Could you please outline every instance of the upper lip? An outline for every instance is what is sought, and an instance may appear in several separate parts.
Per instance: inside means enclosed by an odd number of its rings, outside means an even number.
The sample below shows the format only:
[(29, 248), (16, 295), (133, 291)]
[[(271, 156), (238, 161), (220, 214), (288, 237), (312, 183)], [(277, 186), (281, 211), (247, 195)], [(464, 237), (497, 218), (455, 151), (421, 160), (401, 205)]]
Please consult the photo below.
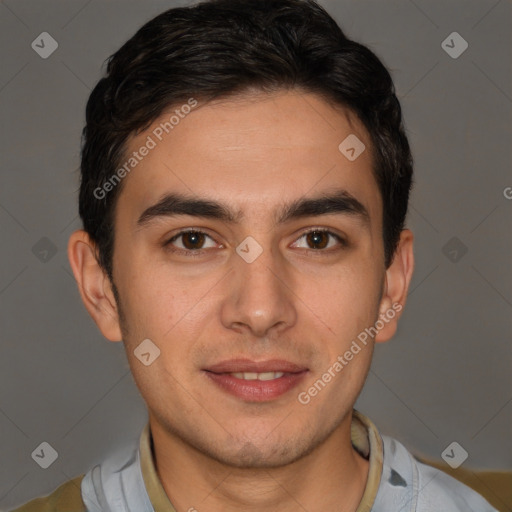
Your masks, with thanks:
[(307, 370), (307, 368), (288, 361), (275, 359), (256, 362), (248, 359), (233, 359), (220, 362), (205, 368), (205, 370), (215, 373), (242, 373), (246, 372), (261, 373), (271, 372), (298, 373)]

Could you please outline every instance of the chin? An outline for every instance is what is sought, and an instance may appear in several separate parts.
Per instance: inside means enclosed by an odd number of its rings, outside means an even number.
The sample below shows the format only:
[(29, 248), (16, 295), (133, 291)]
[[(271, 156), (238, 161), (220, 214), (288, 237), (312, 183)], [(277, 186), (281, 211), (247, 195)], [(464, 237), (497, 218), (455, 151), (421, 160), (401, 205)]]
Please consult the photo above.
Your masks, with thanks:
[(273, 446), (266, 446), (262, 449), (247, 441), (237, 452), (210, 454), (213, 458), (225, 465), (242, 469), (267, 469), (276, 468), (289, 465), (302, 457), (308, 450), (302, 450), (297, 447), (285, 446), (281, 443)]
[[(203, 447), (202, 451), (212, 458), (225, 465), (242, 469), (268, 469), (286, 466), (306, 456), (321, 444), (327, 436), (326, 434), (308, 434), (302, 429), (301, 437), (287, 435), (273, 436), (271, 430), (266, 436), (252, 437), (245, 432), (243, 439), (231, 440), (207, 447)], [(298, 428), (296, 432), (301, 432)]]

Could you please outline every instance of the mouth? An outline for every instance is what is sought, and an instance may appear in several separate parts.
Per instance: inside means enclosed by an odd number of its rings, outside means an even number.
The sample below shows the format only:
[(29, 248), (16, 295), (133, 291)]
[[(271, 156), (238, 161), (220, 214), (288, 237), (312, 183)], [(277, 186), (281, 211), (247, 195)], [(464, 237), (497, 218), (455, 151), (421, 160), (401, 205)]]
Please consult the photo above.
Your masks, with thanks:
[(227, 374), (236, 378), (246, 380), (256, 380), (265, 381), (274, 380), (282, 377), (286, 374), (283, 372), (263, 372), (259, 373), (253, 372), (236, 372)]
[(288, 392), (299, 384), (308, 372), (308, 368), (283, 360), (270, 360), (257, 362), (245, 359), (237, 359), (218, 363), (203, 370), (206, 376), (221, 390), (246, 402), (264, 402), (274, 400)]

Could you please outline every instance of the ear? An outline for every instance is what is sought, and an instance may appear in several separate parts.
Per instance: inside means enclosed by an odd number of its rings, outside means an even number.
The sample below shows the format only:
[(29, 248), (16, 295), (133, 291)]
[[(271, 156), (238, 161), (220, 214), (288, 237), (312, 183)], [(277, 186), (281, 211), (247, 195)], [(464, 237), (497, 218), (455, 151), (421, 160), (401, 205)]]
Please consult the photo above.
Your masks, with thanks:
[(122, 341), (118, 311), (110, 280), (99, 264), (96, 257), (97, 247), (84, 230), (78, 230), (71, 235), (68, 244), (68, 258), (79, 289), (82, 300), (86, 308), (104, 336), (111, 341)]
[(412, 232), (408, 229), (404, 229), (401, 233), (399, 243), (392, 262), (388, 269), (386, 270), (384, 288), (379, 307), (379, 320), (384, 324), (383, 328), (379, 330), (374, 339), (375, 343), (385, 342), (392, 338), (396, 333), (398, 322), (406, 302), (408, 291), (414, 268), (413, 242), (414, 236)]

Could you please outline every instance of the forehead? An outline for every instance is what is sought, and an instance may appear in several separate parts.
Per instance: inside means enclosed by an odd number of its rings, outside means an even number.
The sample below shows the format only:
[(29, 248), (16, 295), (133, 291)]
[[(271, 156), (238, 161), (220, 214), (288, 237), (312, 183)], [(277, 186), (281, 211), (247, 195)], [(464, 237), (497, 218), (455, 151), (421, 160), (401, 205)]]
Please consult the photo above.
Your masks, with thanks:
[[(364, 204), (372, 219), (381, 223), (381, 198), (372, 171), (372, 150), (369, 137), (362, 123), (347, 109), (332, 106), (316, 95), (293, 91), (280, 93), (243, 95), (199, 105), (191, 109), (174, 106), (163, 114), (144, 132), (130, 139), (124, 159), (137, 158), (137, 164), (124, 180), (119, 205), (130, 211), (133, 218), (164, 195), (174, 192), (232, 204), (237, 212), (248, 211), (261, 216), (275, 214), (275, 209), (300, 197), (322, 193), (343, 188)], [(354, 160), (350, 160), (343, 151), (349, 140), (351, 146), (361, 143), (366, 149)], [(139, 151), (145, 147), (150, 147), (149, 151)]]

